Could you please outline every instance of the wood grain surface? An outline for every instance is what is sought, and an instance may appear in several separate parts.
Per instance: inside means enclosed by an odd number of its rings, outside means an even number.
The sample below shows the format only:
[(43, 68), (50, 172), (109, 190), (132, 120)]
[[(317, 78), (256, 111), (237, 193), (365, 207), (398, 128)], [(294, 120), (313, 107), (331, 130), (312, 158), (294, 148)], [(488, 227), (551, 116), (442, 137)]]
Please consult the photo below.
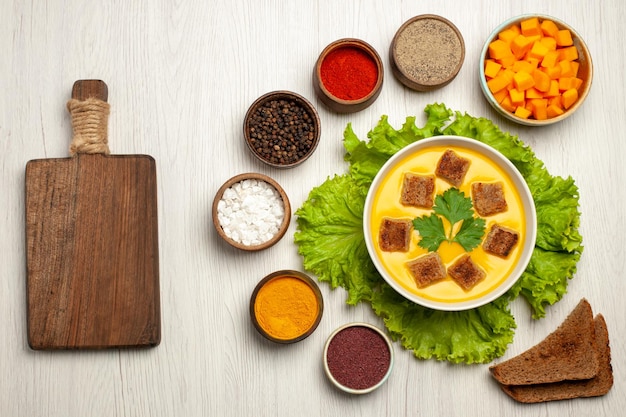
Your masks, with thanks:
[[(92, 349), (155, 346), (160, 342), (160, 329), (158, 233), (155, 160), (149, 156), (114, 156), (99, 154), (78, 154), (73, 157), (32, 160), (26, 166), (26, 218), (28, 325), (28, 340), (32, 349)], [(106, 85), (100, 81), (76, 82), (71, 97), (81, 100), (94, 97), (104, 101), (107, 97)]]
[[(333, 416), (351, 417), (448, 416), (456, 417), (621, 416), (626, 408), (625, 279), (626, 215), (626, 172), (624, 168), (626, 115), (622, 69), (626, 67), (622, 38), (626, 3), (621, 0), (523, 0), (364, 1), (130, 0), (112, 2), (7, 0), (0, 2), (0, 333), (0, 417), (10, 417)], [(357, 320), (384, 327), (368, 305), (347, 306), (345, 291), (319, 282), (324, 299), (324, 315), (315, 333), (296, 345), (278, 346), (261, 337), (249, 320), (250, 295), (261, 277), (280, 269), (305, 270), (292, 238), (298, 226), (296, 214), (312, 189), (331, 177), (348, 172), (342, 142), (347, 123), (362, 140), (384, 114), (396, 129), (411, 115), (423, 126), (425, 105), (444, 102), (451, 109), (490, 119), (531, 147), (552, 175), (574, 178), (579, 190), (584, 251), (564, 298), (548, 309), (545, 319), (532, 320), (528, 305), (520, 298), (510, 305), (518, 328), (502, 360), (510, 358), (537, 344), (558, 326), (584, 296), (605, 317), (611, 339), (615, 385), (609, 394), (600, 398), (531, 405), (518, 404), (501, 392), (485, 365), (459, 366), (433, 361), (418, 361), (395, 340), (395, 366), (386, 384), (369, 395), (354, 397), (339, 392), (327, 381), (321, 361), (326, 338), (339, 326)], [(75, 79), (104, 79), (109, 87), (109, 144), (112, 155), (150, 154), (156, 161), (162, 339), (158, 347), (149, 349), (108, 349), (93, 351), (34, 351), (28, 346), (25, 219), (25, 166), (29, 160), (67, 158), (72, 125), (65, 105)], [(502, 21), (526, 13), (547, 13), (571, 24), (587, 42), (596, 70), (590, 94), (575, 116), (547, 128), (520, 127), (503, 119), (489, 106), (480, 89), (478, 59), (485, 40)], [(274, 178), (288, 194), (294, 214), (287, 233), (277, 244), (261, 252), (245, 252), (231, 247), (220, 239), (210, 220), (214, 194), (227, 179), (243, 172), (258, 172)], [(263, 93), (287, 89), (307, 97), (320, 112), (321, 142), (312, 157), (295, 169), (270, 169), (250, 154), (243, 139), (243, 119), (248, 108)], [(455, 24), (464, 37), (466, 56), (460, 72), (450, 84), (438, 90), (420, 93), (405, 88), (391, 73), (388, 59), (391, 40), (401, 24), (417, 14), (439, 14)], [(311, 78), (318, 55), (330, 42), (347, 37), (360, 38), (374, 47), (384, 61), (385, 79), (380, 95), (370, 107), (352, 114), (336, 114), (316, 98)]]

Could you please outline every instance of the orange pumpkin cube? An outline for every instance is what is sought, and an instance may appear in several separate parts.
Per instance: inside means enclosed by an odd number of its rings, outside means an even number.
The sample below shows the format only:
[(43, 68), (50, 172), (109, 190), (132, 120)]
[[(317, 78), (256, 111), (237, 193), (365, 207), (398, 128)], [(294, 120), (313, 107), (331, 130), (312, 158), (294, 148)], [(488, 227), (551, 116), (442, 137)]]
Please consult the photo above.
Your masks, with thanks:
[(517, 30), (516, 27), (511, 27), (502, 31), (498, 34), (498, 39), (501, 40), (507, 44), (510, 45), (513, 39), (520, 33), (518, 28)]
[(557, 50), (557, 46), (555, 38), (547, 36), (540, 38), (540, 41), (543, 45), (547, 47), (549, 51), (555, 51)]
[(533, 63), (526, 60), (517, 60), (510, 69), (515, 72), (524, 71), (528, 73), (532, 73), (532, 71), (536, 68), (538, 68)]
[[(526, 99), (544, 98), (542, 97), (545, 95), (534, 87), (529, 87), (525, 92)], [(557, 82), (557, 86), (558, 88), (558, 84)]]
[(534, 85), (536, 89), (542, 92), (547, 92), (550, 87), (550, 77), (543, 71), (537, 69), (532, 72), (532, 76), (534, 81)]
[(572, 66), (570, 61), (566, 60), (561, 60), (563, 61), (559, 61), (558, 65), (559, 65), (561, 72), (561, 77), (573, 77), (574, 75), (574, 69)]
[(499, 103), (503, 103), (501, 102), (505, 99), (504, 98), (509, 96), (509, 91), (505, 88), (502, 89), (494, 93), (493, 92), (494, 99)]
[(489, 89), (492, 93), (496, 93), (501, 90), (505, 89), (509, 84), (511, 80), (503, 74), (501, 74), (487, 81), (487, 85)]
[(549, 67), (545, 67), (544, 70), (546, 73), (550, 78), (550, 79), (554, 80), (558, 79), (561, 75), (561, 66), (557, 64), (553, 66)]
[(557, 45), (562, 47), (569, 46), (573, 45), (573, 41), (570, 30), (564, 29), (558, 31), (555, 37)]
[(570, 47), (566, 47), (559, 49), (561, 59), (569, 61), (573, 61), (577, 60), (579, 56), (577, 48), (574, 46), (568, 46)]
[(558, 26), (551, 20), (546, 19), (541, 22), (540, 26), (543, 34), (546, 36), (554, 38), (557, 34), (559, 30)]
[(563, 114), (564, 114), (564, 110), (560, 107), (556, 105), (549, 105), (546, 110), (546, 113), (549, 118), (552, 118), (557, 117)]
[(526, 108), (521, 106), (520, 106), (516, 108), (514, 114), (518, 117), (522, 118), (523, 119), (527, 119), (531, 116), (532, 112)]
[(524, 71), (518, 71), (513, 77), (513, 84), (518, 90), (523, 91), (535, 85), (535, 82), (532, 76), (528, 73)]
[(501, 103), (500, 103), (503, 109), (512, 113), (515, 111), (516, 107), (516, 106), (512, 104), (511, 100), (509, 95), (507, 94), (503, 99)]
[(573, 88), (566, 90), (562, 95), (562, 102), (564, 109), (568, 109), (577, 101), (578, 97), (578, 90), (574, 88)]
[(510, 45), (511, 51), (516, 58), (520, 59), (525, 56), (532, 46), (532, 42), (528, 38), (522, 34), (518, 34), (512, 41)]
[(548, 118), (547, 113), (548, 99), (534, 99), (530, 101), (532, 108), (533, 117), (537, 120), (544, 120)]
[(498, 73), (502, 67), (503, 66), (494, 60), (487, 60), (485, 64), (484, 72), (486, 76), (490, 78), (494, 78)]
[(542, 35), (541, 26), (539, 20), (536, 16), (531, 18), (527, 19), (520, 22), (520, 30), (523, 35), (527, 36)]
[(488, 49), (489, 57), (496, 60), (499, 60), (507, 56), (512, 54), (511, 50), (508, 44), (498, 38), (489, 44)]
[(528, 53), (528, 56), (539, 60), (542, 61), (545, 56), (548, 52), (549, 51), (547, 47), (540, 42), (534, 42), (533, 45)]
[(525, 92), (514, 88), (509, 90), (509, 94), (511, 101), (512, 104), (517, 107), (518, 106), (524, 106), (525, 104)]
[(543, 93), (545, 97), (555, 97), (560, 95), (559, 84), (560, 83), (556, 80), (550, 80), (550, 86), (547, 92)]
[(554, 67), (557, 63), (560, 56), (559, 52), (555, 50), (549, 50), (544, 57), (540, 65), (545, 68)]

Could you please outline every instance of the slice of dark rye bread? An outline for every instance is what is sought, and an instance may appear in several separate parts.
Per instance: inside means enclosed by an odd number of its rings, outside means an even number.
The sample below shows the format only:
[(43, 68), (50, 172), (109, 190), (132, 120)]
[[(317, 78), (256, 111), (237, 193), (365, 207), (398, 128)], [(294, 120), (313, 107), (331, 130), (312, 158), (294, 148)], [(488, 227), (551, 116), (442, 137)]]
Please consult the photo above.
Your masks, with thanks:
[(489, 368), (492, 375), (501, 385), (520, 385), (543, 384), (571, 380), (584, 380), (593, 378), (598, 374), (599, 364), (595, 341), (595, 329), (592, 310), (588, 301), (583, 298), (557, 329), (546, 337), (543, 341), (519, 355)]
[(611, 362), (611, 356), (608, 331), (604, 317), (600, 313), (594, 318), (596, 343), (596, 348), (600, 363), (600, 367), (596, 376), (590, 379), (573, 381), (565, 381), (546, 384), (505, 386), (501, 386), (502, 390), (513, 399), (519, 402), (526, 403), (534, 403), (579, 398), (601, 396), (607, 394), (613, 386), (613, 372)]

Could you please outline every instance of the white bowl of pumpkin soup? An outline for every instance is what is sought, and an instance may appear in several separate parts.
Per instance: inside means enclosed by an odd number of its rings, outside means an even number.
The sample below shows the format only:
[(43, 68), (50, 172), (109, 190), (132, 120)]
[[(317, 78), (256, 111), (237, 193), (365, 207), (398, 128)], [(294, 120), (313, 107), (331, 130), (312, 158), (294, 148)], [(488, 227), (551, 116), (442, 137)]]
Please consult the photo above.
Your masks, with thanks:
[(369, 189), (364, 208), (364, 232), (367, 249), (378, 271), (389, 285), (406, 298), (425, 307), (441, 310), (456, 311), (471, 309), (491, 302), (511, 288), (526, 269), (534, 248), (537, 222), (534, 202), (524, 178), (510, 161), (495, 149), (477, 140), (454, 136), (440, 136), (421, 140), (403, 148), (385, 163), (376, 176)]

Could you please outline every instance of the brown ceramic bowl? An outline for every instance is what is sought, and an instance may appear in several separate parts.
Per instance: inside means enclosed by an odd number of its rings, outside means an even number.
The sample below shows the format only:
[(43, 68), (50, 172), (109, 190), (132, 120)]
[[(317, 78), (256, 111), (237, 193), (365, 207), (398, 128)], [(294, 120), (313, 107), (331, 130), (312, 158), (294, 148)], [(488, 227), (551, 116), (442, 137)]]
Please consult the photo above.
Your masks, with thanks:
[[(362, 322), (352, 322), (344, 325), (336, 329), (328, 338), (325, 344), (323, 354), (323, 362), (325, 373), (332, 384), (339, 389), (350, 394), (367, 394), (377, 389), (387, 381), (393, 369), (394, 361), (394, 350), (390, 339), (384, 331), (368, 323)], [(366, 355), (360, 356), (359, 351), (364, 345), (371, 349)], [(332, 341), (336, 340), (337, 345), (342, 347), (336, 351)], [(364, 341), (362, 337), (365, 333), (372, 340)], [(376, 364), (368, 363), (374, 360), (382, 361)], [(383, 349), (379, 352), (375, 351), (376, 348)], [(341, 369), (336, 369), (339, 364)]]
[[(307, 275), (301, 272), (293, 270), (280, 270), (265, 276), (256, 286), (251, 296), (249, 310), (252, 322), (255, 328), (262, 336), (271, 341), (282, 344), (289, 344), (298, 342), (306, 338), (313, 333), (320, 323), (324, 307), (323, 297), (317, 283)], [(274, 310), (268, 313), (270, 321), (274, 319), (283, 323), (291, 321), (294, 317), (290, 314), (292, 306), (298, 310), (302, 309), (302, 298), (309, 298), (315, 301), (315, 310), (310, 312), (307, 325), (300, 329), (289, 329), (287, 337), (283, 337), (265, 323), (259, 312), (260, 308), (258, 303), (264, 303), (263, 297), (272, 297), (262, 293), (263, 288), (270, 283), (281, 285), (278, 280), (289, 279), (292, 284), (282, 284), (291, 287), (295, 279), (298, 287), (292, 291), (275, 291), (281, 294), (289, 293), (295, 298), (281, 298), (281, 302), (275, 302)]]
[(448, 84), (456, 77), (462, 66), (465, 55), (465, 46), (463, 38), (460, 32), (452, 22), (440, 16), (429, 14), (412, 17), (400, 27), (393, 38), (389, 52), (392, 71), (395, 77), (408, 88), (418, 91), (429, 91), (443, 87)]
[[(320, 53), (314, 68), (312, 80), (314, 89), (319, 99), (328, 107), (332, 110), (339, 113), (347, 113), (356, 112), (364, 109), (371, 105), (378, 97), (382, 89), (384, 78), (384, 69), (381, 58), (374, 48), (369, 44), (359, 39), (351, 38), (344, 38), (331, 43)], [(368, 80), (372, 86), (370, 92), (363, 96), (353, 95), (340, 97), (332, 93), (323, 82), (322, 69), (326, 60), (342, 50), (347, 51), (356, 51), (357, 54), (362, 54), (370, 60), (372, 65), (376, 67), (376, 79)], [(346, 71), (352, 71), (353, 69), (347, 65)], [(348, 82), (344, 82), (344, 86), (351, 84)]]
[[(479, 64), (479, 76), (481, 88), (485, 97), (491, 106), (500, 114), (509, 120), (527, 126), (544, 126), (553, 124), (563, 120), (570, 116), (582, 105), (590, 90), (593, 77), (593, 65), (590, 53), (585, 43), (579, 34), (569, 25), (552, 16), (531, 14), (514, 17), (507, 20), (494, 29), (484, 44), (480, 57)], [(497, 38), (499, 33), (513, 25), (517, 25), (524, 20), (535, 17), (538, 17), (540, 21), (551, 20), (556, 24), (559, 29), (568, 29), (571, 33), (573, 42), (578, 52), (578, 57), (579, 67), (577, 77), (582, 80), (582, 84), (578, 90), (578, 98), (574, 104), (559, 116), (541, 120), (519, 117), (512, 112), (506, 109), (490, 90), (487, 84), (487, 80), (485, 74), (485, 62), (489, 53), (489, 44)]]
[[(291, 206), (287, 195), (281, 186), (274, 179), (259, 173), (244, 173), (231, 178), (220, 187), (215, 196), (212, 207), (213, 224), (219, 236), (230, 245), (236, 248), (247, 251), (258, 251), (271, 247), (281, 239), (287, 230), (291, 220)], [(270, 203), (273, 201), (282, 203), (283, 216), (281, 221), (270, 218), (275, 224), (271, 224), (271, 230), (265, 234), (255, 230), (247, 234), (247, 238), (242, 236), (241, 230), (245, 230), (241, 224), (240, 217), (251, 219), (257, 216), (259, 221), (268, 218), (268, 210), (262, 206)], [(260, 206), (256, 212), (254, 208), (247, 208), (243, 211), (233, 208), (232, 202), (237, 202), (245, 196), (261, 192), (248, 189), (258, 182), (269, 185), (260, 197)], [(276, 191), (270, 199), (267, 194), (272, 189)], [(228, 214), (238, 210), (238, 214)]]
[[(321, 123), (317, 110), (307, 99), (296, 93), (282, 90), (267, 93), (255, 100), (249, 108), (244, 119), (243, 130), (245, 141), (252, 154), (261, 161), (275, 168), (292, 168), (302, 163), (312, 155), (319, 142), (321, 130)], [(265, 123), (269, 117), (277, 120), (269, 124)]]

